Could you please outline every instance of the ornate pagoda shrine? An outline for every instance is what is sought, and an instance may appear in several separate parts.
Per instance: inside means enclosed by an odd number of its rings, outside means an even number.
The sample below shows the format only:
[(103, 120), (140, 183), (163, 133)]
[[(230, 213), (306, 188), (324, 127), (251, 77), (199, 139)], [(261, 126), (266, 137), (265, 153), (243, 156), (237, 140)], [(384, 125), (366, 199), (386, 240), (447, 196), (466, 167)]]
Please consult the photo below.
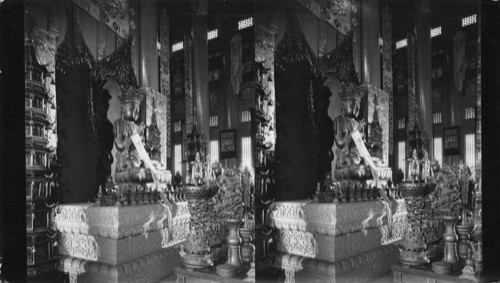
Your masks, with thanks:
[(47, 79), (50, 83), (50, 77), (45, 66), (40, 63), (35, 43), (35, 23), (32, 15), (26, 10), (24, 28), (25, 36), (24, 40), (25, 64), (26, 75), (25, 80), (25, 133), (26, 139), (25, 143), (26, 155), (26, 191), (27, 253), (27, 274), (31, 276), (54, 270), (57, 266), (54, 254), (54, 238), (56, 233), (50, 229), (52, 224), (51, 217), (54, 198), (54, 176), (51, 165), (54, 154), (53, 149), (49, 149), (49, 138), (53, 123), (49, 114), (53, 103), (50, 98), (46, 87)]

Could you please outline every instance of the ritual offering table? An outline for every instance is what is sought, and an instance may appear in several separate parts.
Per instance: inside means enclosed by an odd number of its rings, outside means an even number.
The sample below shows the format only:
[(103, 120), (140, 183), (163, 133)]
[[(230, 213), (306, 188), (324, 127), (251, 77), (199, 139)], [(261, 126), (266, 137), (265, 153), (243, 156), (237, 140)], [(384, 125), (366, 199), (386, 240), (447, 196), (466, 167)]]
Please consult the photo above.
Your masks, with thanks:
[(310, 200), (282, 202), (275, 203), (270, 216), (271, 225), (278, 230), (277, 235), (277, 248), (279, 252), (275, 262), (275, 266), (285, 270), (286, 282), (366, 282), (381, 276), (390, 271), (390, 266), (398, 262), (399, 252), (395, 243), (402, 239), (406, 223), (406, 211), (403, 199), (392, 199), (390, 203), (392, 214), (392, 234), (389, 233), (386, 205), (381, 201), (375, 201), (344, 203), (317, 203)]
[(187, 206), (187, 202), (178, 202), (173, 219), (173, 234), (169, 234), (167, 207), (161, 204), (116, 207), (112, 206), (96, 206), (92, 203), (63, 205), (59, 207), (60, 212), (54, 218), (54, 226), (59, 232), (58, 238), (60, 259), (60, 270), (69, 273), (71, 282), (127, 282), (154, 282), (173, 274), (174, 267), (179, 265), (181, 260), (178, 245), (185, 240), (188, 232), (190, 215)]

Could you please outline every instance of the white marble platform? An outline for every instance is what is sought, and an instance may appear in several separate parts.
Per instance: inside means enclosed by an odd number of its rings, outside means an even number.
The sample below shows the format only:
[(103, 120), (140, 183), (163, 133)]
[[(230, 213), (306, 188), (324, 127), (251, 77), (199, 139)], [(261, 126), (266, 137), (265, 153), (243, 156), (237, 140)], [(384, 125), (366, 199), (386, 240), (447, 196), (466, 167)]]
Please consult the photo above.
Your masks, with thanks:
[(390, 271), (390, 266), (396, 262), (399, 255), (397, 248), (393, 244), (403, 238), (406, 225), (406, 209), (403, 199), (391, 200), (392, 234), (389, 234), (387, 207), (382, 201), (378, 201), (351, 203), (316, 203), (311, 200), (283, 202), (278, 202), (271, 208), (270, 219), (271, 225), (277, 229), (277, 247), (280, 252), (274, 266), (284, 269), (287, 282), (343, 282), (347, 281), (354, 282), (370, 281)]
[(60, 270), (69, 273), (74, 282), (130, 282), (146, 282), (157, 281), (168, 276), (173, 273), (173, 268), (179, 265), (181, 260), (177, 245), (185, 241), (189, 228), (189, 221), (190, 217), (187, 202), (179, 202), (176, 207), (172, 221), (173, 225), (173, 233), (169, 236), (168, 229), (168, 216), (166, 206), (159, 204), (119, 207), (97, 207), (90, 203), (62, 205), (59, 208), (60, 213), (56, 214), (53, 220), (54, 228), (59, 231), (58, 240), (61, 261)]

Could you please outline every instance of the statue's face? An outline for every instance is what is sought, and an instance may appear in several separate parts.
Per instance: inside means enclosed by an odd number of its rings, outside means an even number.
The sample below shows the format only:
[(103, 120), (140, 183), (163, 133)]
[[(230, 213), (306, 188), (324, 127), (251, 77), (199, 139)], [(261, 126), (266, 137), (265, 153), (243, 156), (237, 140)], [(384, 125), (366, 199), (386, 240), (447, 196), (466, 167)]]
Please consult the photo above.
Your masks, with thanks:
[(139, 117), (140, 103), (135, 101), (128, 101), (122, 106), (123, 114), (124, 112), (124, 117), (126, 120), (133, 121), (137, 121), (138, 117)]
[(345, 116), (352, 118), (357, 118), (359, 114), (360, 108), (360, 101), (359, 99), (349, 98), (344, 102), (344, 112)]

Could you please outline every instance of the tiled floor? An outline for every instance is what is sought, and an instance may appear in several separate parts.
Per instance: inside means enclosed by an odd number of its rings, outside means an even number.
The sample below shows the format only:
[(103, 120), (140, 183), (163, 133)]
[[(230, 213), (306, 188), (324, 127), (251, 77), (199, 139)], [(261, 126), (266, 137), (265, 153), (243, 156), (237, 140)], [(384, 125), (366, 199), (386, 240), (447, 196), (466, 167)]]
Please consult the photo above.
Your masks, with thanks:
[[(268, 283), (275, 282), (283, 282), (284, 278), (280, 278), (280, 274), (274, 270), (270, 270), (266, 272), (269, 276), (269, 278), (261, 278), (257, 281), (260, 282)], [(372, 283), (389, 283), (393, 282), (393, 275), (392, 271), (391, 271), (378, 278), (373, 281), (369, 282)], [(174, 274), (167, 278), (160, 281), (159, 283), (175, 283), (176, 279), (176, 275)]]
[(388, 283), (393, 282), (393, 272), (391, 271), (371, 282), (372, 283)]

